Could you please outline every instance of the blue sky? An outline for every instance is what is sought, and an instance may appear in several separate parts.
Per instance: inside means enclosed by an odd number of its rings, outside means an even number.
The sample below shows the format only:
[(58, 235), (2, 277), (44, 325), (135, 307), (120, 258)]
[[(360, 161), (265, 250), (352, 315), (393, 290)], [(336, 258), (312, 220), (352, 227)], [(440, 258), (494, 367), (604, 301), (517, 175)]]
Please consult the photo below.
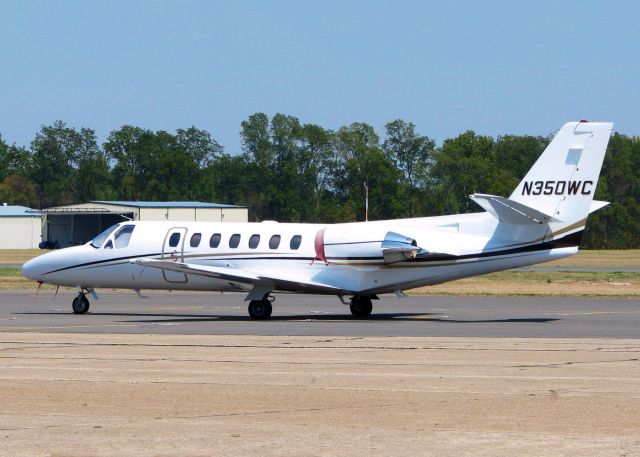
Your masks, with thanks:
[(0, 0), (0, 133), (5, 141), (27, 146), (41, 126), (60, 119), (72, 126), (94, 128), (102, 142), (111, 131), (125, 124), (171, 131), (193, 125), (211, 132), (230, 154), (240, 151), (240, 122), (255, 112), (292, 114), (302, 121), (334, 129), (355, 121), (371, 123), (381, 135), (385, 123), (398, 118), (414, 122), (419, 132), (441, 141), (469, 129), (493, 136), (508, 133), (549, 135), (567, 121), (579, 119), (612, 120), (619, 132), (638, 136), (640, 99), (640, 1), (451, 1), (445, 2), (409, 1), (14, 1)]

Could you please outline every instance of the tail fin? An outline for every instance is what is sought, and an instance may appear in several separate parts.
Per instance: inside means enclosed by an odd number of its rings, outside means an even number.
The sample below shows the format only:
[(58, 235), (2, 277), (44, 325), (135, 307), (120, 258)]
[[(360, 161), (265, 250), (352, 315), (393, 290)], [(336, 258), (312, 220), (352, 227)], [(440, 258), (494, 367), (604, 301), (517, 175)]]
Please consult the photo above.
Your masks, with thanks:
[(559, 222), (564, 226), (574, 225), (585, 220), (589, 213), (613, 124), (606, 122), (591, 122), (582, 121), (567, 123), (560, 129), (551, 142), (508, 199), (533, 209)]

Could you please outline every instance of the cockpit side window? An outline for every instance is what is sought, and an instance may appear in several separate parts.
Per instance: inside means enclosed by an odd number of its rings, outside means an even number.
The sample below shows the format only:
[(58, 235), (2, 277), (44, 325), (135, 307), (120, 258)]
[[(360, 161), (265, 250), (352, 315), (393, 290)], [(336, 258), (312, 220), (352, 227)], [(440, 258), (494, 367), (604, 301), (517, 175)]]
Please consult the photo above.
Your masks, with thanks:
[(108, 228), (95, 237), (90, 241), (90, 245), (95, 248), (100, 248), (109, 236), (118, 226), (117, 224)]
[(128, 246), (133, 231), (135, 227), (134, 225), (125, 225), (115, 234), (114, 239), (116, 248), (123, 248)]

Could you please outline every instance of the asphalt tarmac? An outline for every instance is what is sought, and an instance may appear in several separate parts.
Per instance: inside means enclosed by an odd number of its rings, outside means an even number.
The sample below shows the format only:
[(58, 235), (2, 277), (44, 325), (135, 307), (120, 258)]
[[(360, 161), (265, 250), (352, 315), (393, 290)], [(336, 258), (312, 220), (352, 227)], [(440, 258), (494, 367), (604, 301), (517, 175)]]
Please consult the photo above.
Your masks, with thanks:
[(350, 455), (437, 456), (640, 456), (640, 369), (639, 364), (640, 300), (609, 299), (386, 296), (374, 303), (374, 313), (370, 320), (356, 320), (335, 297), (277, 295), (271, 321), (250, 321), (242, 294), (156, 292), (144, 300), (132, 292), (102, 291), (87, 315), (71, 314), (72, 292), (60, 293), (7, 292), (0, 293), (0, 455), (120, 456), (191, 455), (282, 456)]
[(91, 298), (91, 310), (83, 316), (70, 313), (73, 294), (66, 292), (55, 297), (52, 291), (41, 292), (36, 298), (31, 291), (0, 292), (0, 332), (129, 333), (144, 334), (271, 335), (348, 336), (352, 337), (381, 336), (575, 338), (640, 338), (640, 300), (625, 299), (456, 297), (450, 296), (412, 296), (400, 298), (391, 294), (374, 303), (373, 315), (367, 320), (358, 320), (351, 317), (348, 306), (342, 304), (334, 297), (303, 295), (276, 295), (272, 318), (268, 321), (253, 321), (248, 317), (243, 294), (151, 292), (148, 298), (140, 298), (133, 292), (108, 291), (100, 293), (98, 300)]

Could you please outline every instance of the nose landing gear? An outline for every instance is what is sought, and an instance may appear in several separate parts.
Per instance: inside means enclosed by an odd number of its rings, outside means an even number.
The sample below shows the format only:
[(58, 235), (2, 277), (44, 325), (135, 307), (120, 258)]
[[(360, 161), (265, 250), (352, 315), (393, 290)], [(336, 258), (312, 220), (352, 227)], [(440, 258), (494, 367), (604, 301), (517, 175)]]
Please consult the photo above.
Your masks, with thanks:
[(86, 292), (83, 290), (78, 293), (72, 302), (72, 309), (75, 314), (85, 314), (89, 310), (90, 306), (90, 302), (86, 296)]

